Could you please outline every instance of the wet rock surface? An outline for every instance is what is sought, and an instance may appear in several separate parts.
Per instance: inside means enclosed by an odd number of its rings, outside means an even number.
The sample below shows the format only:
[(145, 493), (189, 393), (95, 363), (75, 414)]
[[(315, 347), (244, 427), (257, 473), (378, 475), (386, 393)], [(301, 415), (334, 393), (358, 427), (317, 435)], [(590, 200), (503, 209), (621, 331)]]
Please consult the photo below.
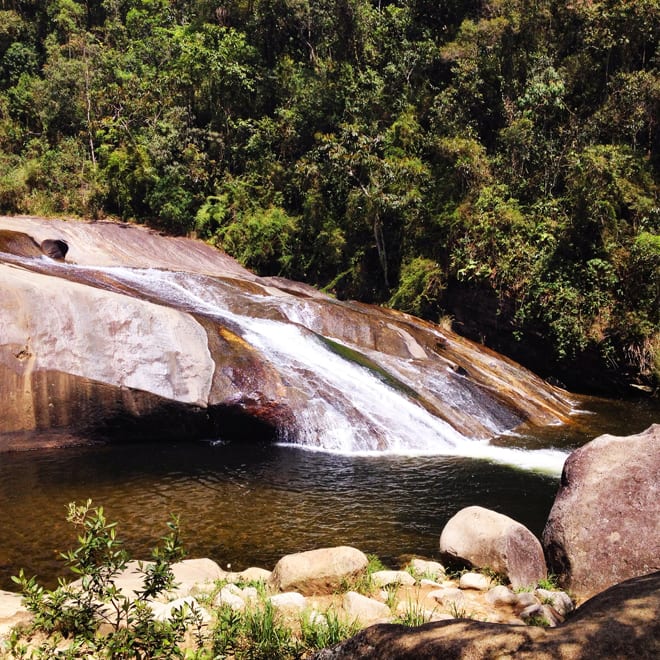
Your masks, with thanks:
[[(392, 310), (334, 300), (304, 285), (279, 278), (260, 279), (217, 250), (196, 240), (164, 237), (138, 226), (107, 222), (87, 223), (0, 216), (0, 276), (4, 291), (0, 306), (0, 399), (6, 412), (0, 419), (0, 449), (22, 448), (36, 441), (48, 443), (66, 442), (67, 432), (78, 438), (119, 435), (141, 437), (147, 431), (185, 430), (193, 438), (230, 434), (251, 419), (257, 437), (313, 444), (325, 441), (340, 450), (350, 428), (359, 449), (379, 450), (402, 438), (391, 430), (393, 409), (404, 407), (416, 426), (403, 441), (414, 445), (422, 437), (435, 436), (449, 448), (463, 437), (484, 439), (525, 422), (540, 425), (569, 420), (571, 404), (563, 394), (519, 366), (448, 331)], [(357, 399), (347, 384), (363, 378), (371, 379), (366, 391), (379, 386), (392, 401), (370, 411), (371, 399)], [(63, 262), (43, 257), (40, 246), (55, 247), (69, 246)], [(345, 368), (358, 375), (336, 379)]]

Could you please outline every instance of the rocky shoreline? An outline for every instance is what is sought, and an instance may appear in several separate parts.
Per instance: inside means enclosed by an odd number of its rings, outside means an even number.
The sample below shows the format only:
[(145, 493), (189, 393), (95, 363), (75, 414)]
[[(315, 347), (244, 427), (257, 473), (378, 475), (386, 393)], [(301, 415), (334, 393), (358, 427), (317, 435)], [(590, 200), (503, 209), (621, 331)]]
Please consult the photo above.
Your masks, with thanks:
[[(212, 626), (221, 608), (242, 612), (266, 603), (295, 629), (302, 617), (328, 625), (328, 613), (362, 630), (354, 637), (316, 655), (321, 660), (360, 658), (490, 658), (504, 655), (525, 658), (655, 658), (659, 656), (660, 556), (660, 498), (657, 491), (660, 472), (660, 424), (627, 439), (604, 435), (572, 453), (564, 469), (561, 485), (541, 541), (516, 521), (478, 506), (459, 511), (445, 526), (437, 546), (441, 562), (416, 557), (399, 570), (383, 570), (357, 548), (344, 546), (286, 555), (270, 571), (259, 567), (239, 572), (226, 571), (210, 559), (187, 559), (172, 565), (176, 587), (148, 604), (156, 620), (168, 621), (181, 606), (198, 612), (204, 625)], [(31, 619), (19, 595), (0, 591), (0, 658), (11, 658), (7, 640), (12, 628)], [(113, 581), (119, 593), (135, 599), (146, 564), (132, 563)]]

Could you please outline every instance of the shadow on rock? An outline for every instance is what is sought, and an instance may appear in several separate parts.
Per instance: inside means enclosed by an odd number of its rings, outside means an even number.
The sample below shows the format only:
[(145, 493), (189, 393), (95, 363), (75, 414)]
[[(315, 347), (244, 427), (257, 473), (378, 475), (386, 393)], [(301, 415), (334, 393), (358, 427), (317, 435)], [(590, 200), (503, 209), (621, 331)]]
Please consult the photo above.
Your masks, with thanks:
[(612, 587), (589, 600), (564, 624), (553, 629), (497, 624), (466, 620), (431, 623), (414, 628), (389, 624), (376, 625), (362, 631), (352, 638), (330, 649), (325, 649), (314, 656), (315, 660), (420, 660), (440, 658), (444, 660), (463, 659), (477, 660), (504, 657), (540, 660), (635, 659), (654, 659), (660, 657), (660, 625), (657, 615), (660, 605), (660, 571), (652, 574), (632, 579)]

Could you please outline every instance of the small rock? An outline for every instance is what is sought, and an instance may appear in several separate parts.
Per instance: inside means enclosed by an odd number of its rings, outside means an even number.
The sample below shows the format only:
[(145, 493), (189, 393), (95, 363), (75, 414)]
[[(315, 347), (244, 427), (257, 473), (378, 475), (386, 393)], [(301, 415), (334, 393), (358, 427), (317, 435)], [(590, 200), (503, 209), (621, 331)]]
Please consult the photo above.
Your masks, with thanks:
[(8, 591), (0, 590), (0, 618), (10, 618), (22, 611), (26, 611), (25, 607), (22, 604), (22, 595)]
[[(32, 617), (22, 603), (22, 595), (0, 590), (0, 640), (4, 637), (9, 634), (12, 628), (17, 624), (29, 621)], [(2, 655), (1, 651), (2, 643), (0, 642), (0, 656)]]
[(484, 591), (489, 589), (491, 585), (490, 579), (483, 575), (478, 573), (466, 573), (461, 576), (459, 583), (459, 587), (462, 589), (469, 589), (481, 591)]
[(437, 579), (445, 576), (445, 567), (439, 562), (413, 558), (408, 565), (408, 566), (415, 575), (422, 576), (429, 579)]
[(302, 611), (306, 605), (306, 600), (303, 595), (297, 592), (285, 592), (283, 593), (274, 595), (269, 598), (269, 600), (275, 609), (286, 609)]
[(549, 627), (555, 627), (560, 624), (564, 622), (564, 617), (553, 607), (544, 603), (542, 606), (545, 620), (549, 623)]
[(263, 568), (251, 567), (237, 573), (238, 579), (237, 581), (248, 582), (268, 582), (272, 572)]
[(439, 588), (441, 587), (441, 584), (433, 580), (424, 578), (419, 582), (422, 587), (426, 587)]
[(537, 589), (535, 592), (536, 597), (541, 600), (541, 602), (550, 605), (563, 617), (574, 610), (574, 603), (565, 591), (554, 591), (542, 589)]
[(564, 622), (563, 621), (562, 617), (552, 608), (546, 605), (538, 604), (534, 604), (526, 608), (519, 613), (519, 617), (524, 621), (530, 625), (538, 625), (544, 627), (556, 627), (558, 623)]
[(349, 621), (359, 621), (361, 625), (370, 625), (377, 622), (388, 621), (391, 616), (391, 611), (387, 605), (376, 600), (351, 591), (345, 594), (343, 600), (343, 608)]
[(188, 559), (172, 564), (171, 569), (173, 573), (175, 586), (171, 593), (175, 597), (181, 598), (201, 592), (208, 592), (214, 589), (216, 581), (222, 579), (225, 574), (218, 564), (212, 560), (207, 558), (199, 558), (195, 559)]
[(208, 624), (211, 620), (211, 616), (197, 601), (194, 597), (187, 597), (177, 599), (168, 603), (154, 603), (152, 607), (154, 611), (154, 619), (160, 621), (167, 621), (172, 619), (175, 611), (183, 608), (187, 608), (191, 611), (201, 616), (201, 621)]
[(222, 591), (238, 596), (242, 598), (243, 596), (243, 590), (234, 583), (229, 583), (223, 587)]
[(223, 605), (228, 606), (233, 610), (240, 611), (245, 608), (245, 601), (242, 596), (236, 593), (229, 588), (231, 585), (227, 585), (221, 589), (221, 590), (214, 600), (214, 605), (219, 606)]
[(520, 613), (527, 608), (533, 606), (541, 604), (539, 600), (533, 593), (529, 592), (523, 592), (516, 594), (516, 600), (514, 604), (516, 611)]
[(487, 603), (495, 607), (506, 605), (513, 605), (517, 603), (517, 595), (507, 587), (503, 585), (499, 585), (489, 590), (485, 596), (485, 599)]
[(390, 585), (398, 585), (411, 586), (415, 584), (416, 580), (411, 574), (406, 571), (383, 570), (375, 572), (370, 576), (377, 587), (384, 587)]
[(519, 616), (523, 621), (527, 621), (532, 618), (537, 617), (541, 617), (543, 614), (543, 609), (541, 603), (535, 603), (525, 607), (521, 612), (520, 610)]

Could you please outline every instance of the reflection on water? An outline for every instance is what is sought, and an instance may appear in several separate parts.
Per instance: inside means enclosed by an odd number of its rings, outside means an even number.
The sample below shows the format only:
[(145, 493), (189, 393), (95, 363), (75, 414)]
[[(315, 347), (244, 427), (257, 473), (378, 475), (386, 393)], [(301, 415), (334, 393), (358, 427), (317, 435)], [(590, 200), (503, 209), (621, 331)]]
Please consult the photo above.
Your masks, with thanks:
[(212, 446), (206, 443), (160, 445), (137, 445), (28, 452), (2, 455), (0, 496), (4, 505), (0, 525), (2, 576), (1, 588), (10, 588), (9, 575), (21, 566), (50, 579), (61, 567), (55, 555), (71, 546), (74, 537), (64, 519), (67, 501), (91, 499), (104, 506), (109, 519), (120, 521), (120, 532), (135, 553), (146, 558), (150, 544), (162, 534), (170, 512), (180, 514), (186, 547), (190, 556), (207, 556), (238, 569), (253, 565), (270, 568), (282, 554), (329, 545), (349, 544), (392, 561), (398, 555), (406, 553), (434, 554), (442, 526), (462, 505), (477, 504), (494, 507), (515, 517), (538, 531), (549, 510), (556, 485), (556, 478), (465, 459), (347, 457), (276, 446)]
[[(402, 554), (436, 555), (439, 535), (446, 521), (463, 506), (479, 504), (508, 514), (540, 535), (558, 485), (557, 477), (464, 458), (430, 457), (358, 457), (309, 452), (287, 446), (184, 443), (89, 447), (0, 454), (0, 588), (12, 589), (10, 578), (20, 567), (51, 582), (65, 569), (57, 554), (75, 544), (71, 527), (64, 520), (67, 502), (91, 499), (104, 507), (109, 519), (120, 521), (119, 531), (134, 555), (146, 558), (154, 541), (163, 534), (170, 512), (180, 516), (188, 556), (207, 556), (239, 570), (253, 564), (269, 568), (285, 553), (338, 544), (351, 544), (394, 565)], [(608, 407), (587, 418), (592, 426), (573, 433), (564, 428), (549, 429), (533, 438), (516, 438), (519, 445), (572, 448), (602, 432), (633, 433), (649, 426), (658, 409), (608, 403)]]

